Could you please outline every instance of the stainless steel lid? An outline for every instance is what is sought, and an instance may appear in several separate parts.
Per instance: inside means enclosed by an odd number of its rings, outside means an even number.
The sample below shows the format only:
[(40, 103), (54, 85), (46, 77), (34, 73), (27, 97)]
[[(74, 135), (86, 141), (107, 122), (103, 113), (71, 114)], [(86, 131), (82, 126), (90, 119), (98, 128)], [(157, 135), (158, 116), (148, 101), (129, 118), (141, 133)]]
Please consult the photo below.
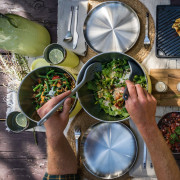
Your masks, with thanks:
[(101, 178), (106, 179), (111, 179), (119, 177), (128, 172), (134, 163), (136, 159), (138, 150), (137, 143), (136, 139), (131, 130), (125, 125), (121, 123), (98, 123), (88, 129), (83, 138), (81, 145), (81, 150), (83, 163), (87, 170), (94, 175)]
[(87, 43), (94, 51), (99, 52), (113, 52), (111, 51), (125, 52), (129, 50), (135, 43), (137, 40), (139, 36), (140, 30), (140, 24), (139, 19), (137, 15), (133, 9), (127, 5), (121, 2), (115, 1), (104, 2), (97, 6), (89, 12), (86, 18), (84, 25), (84, 33), (85, 39)]

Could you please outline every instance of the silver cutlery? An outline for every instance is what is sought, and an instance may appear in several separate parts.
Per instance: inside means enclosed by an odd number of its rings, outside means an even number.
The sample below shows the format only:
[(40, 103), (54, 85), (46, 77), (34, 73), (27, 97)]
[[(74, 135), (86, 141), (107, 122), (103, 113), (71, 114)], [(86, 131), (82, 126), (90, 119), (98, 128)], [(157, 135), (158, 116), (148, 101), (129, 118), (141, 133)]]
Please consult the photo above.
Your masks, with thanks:
[(101, 71), (102, 70), (102, 66), (101, 63), (96, 62), (91, 64), (86, 68), (83, 79), (82, 80), (71, 92), (71, 94), (67, 96), (63, 99), (55, 106), (39, 121), (37, 122), (37, 126), (40, 126), (46, 122), (48, 118), (60, 108), (63, 104), (66, 99), (73, 96), (85, 83), (93, 79), (94, 77), (95, 72)]
[(144, 141), (144, 145), (143, 158), (143, 168), (146, 169), (146, 165), (147, 155), (147, 148), (145, 143)]
[(71, 6), (71, 9), (69, 17), (68, 25), (68, 29), (67, 33), (64, 38), (63, 41), (69, 42), (72, 41), (73, 37), (71, 33), (71, 28), (72, 18), (74, 7), (75, 6)]
[(76, 149), (76, 155), (78, 158), (79, 147), (78, 149), (79, 145), (78, 147), (79, 143), (79, 139), (81, 135), (81, 131), (79, 126), (77, 126), (76, 128), (75, 126), (74, 133), (75, 137)]
[(77, 47), (78, 39), (77, 24), (78, 22), (78, 8), (80, 7), (76, 6), (75, 9), (75, 15), (74, 28), (73, 41), (73, 49), (75, 49)]
[(146, 13), (146, 21), (145, 30), (145, 34), (144, 45), (150, 45), (150, 40), (148, 36), (149, 32), (149, 13)]

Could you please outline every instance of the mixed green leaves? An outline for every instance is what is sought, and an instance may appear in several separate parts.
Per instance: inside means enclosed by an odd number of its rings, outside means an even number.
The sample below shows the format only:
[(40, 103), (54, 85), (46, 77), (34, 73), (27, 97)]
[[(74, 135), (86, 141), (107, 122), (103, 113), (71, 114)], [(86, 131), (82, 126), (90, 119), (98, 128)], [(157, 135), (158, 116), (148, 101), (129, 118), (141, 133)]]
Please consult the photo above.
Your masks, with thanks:
[[(123, 59), (113, 59), (111, 62), (102, 64), (102, 70), (101, 72), (97, 72), (96, 71), (94, 80), (88, 82), (88, 89), (93, 91), (96, 102), (95, 104), (98, 104), (101, 108), (103, 110), (108, 114), (112, 116), (119, 116), (121, 120), (129, 116), (128, 112), (124, 106), (123, 92), (125, 88), (126, 84), (125, 81), (129, 78), (130, 72), (130, 68), (127, 60)], [(146, 80), (145, 76), (137, 76), (137, 74), (134, 78), (134, 82), (142, 85), (142, 87), (146, 88)]]

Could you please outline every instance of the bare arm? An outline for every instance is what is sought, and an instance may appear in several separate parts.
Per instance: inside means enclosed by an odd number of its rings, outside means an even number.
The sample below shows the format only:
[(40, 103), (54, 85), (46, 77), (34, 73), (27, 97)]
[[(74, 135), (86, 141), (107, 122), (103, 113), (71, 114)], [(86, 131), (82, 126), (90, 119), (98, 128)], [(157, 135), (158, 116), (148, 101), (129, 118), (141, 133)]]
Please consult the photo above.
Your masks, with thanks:
[[(47, 143), (48, 163), (48, 174), (54, 175), (75, 174), (77, 173), (77, 163), (75, 155), (72, 149), (64, 135), (63, 132), (68, 122), (69, 118), (69, 111), (71, 107), (71, 99), (69, 98), (64, 102), (63, 112), (57, 112), (52, 115), (44, 124), (46, 129)], [(67, 92), (53, 98), (50, 100), (38, 110), (38, 114), (42, 117), (50, 110), (62, 99), (66, 96), (70, 94), (70, 92)]]
[(145, 141), (151, 156), (151, 157), (155, 170), (158, 180), (179, 180), (180, 178), (180, 173), (179, 169), (171, 152), (166, 144), (164, 139), (160, 131), (157, 126), (155, 119), (156, 105), (156, 100), (153, 96), (148, 93), (139, 85), (134, 85), (131, 81), (126, 81), (130, 96), (126, 102), (126, 106), (127, 110), (130, 115), (130, 116), (136, 125), (144, 140)]

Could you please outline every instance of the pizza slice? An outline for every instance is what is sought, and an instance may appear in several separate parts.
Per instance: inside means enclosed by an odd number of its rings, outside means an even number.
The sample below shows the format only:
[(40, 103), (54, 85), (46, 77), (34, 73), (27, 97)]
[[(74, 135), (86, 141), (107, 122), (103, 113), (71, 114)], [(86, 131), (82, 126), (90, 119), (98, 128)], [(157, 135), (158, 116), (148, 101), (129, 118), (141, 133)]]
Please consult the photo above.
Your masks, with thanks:
[(180, 37), (180, 18), (178, 18), (178, 20), (177, 18), (175, 22), (172, 27), (173, 28), (174, 28)]

